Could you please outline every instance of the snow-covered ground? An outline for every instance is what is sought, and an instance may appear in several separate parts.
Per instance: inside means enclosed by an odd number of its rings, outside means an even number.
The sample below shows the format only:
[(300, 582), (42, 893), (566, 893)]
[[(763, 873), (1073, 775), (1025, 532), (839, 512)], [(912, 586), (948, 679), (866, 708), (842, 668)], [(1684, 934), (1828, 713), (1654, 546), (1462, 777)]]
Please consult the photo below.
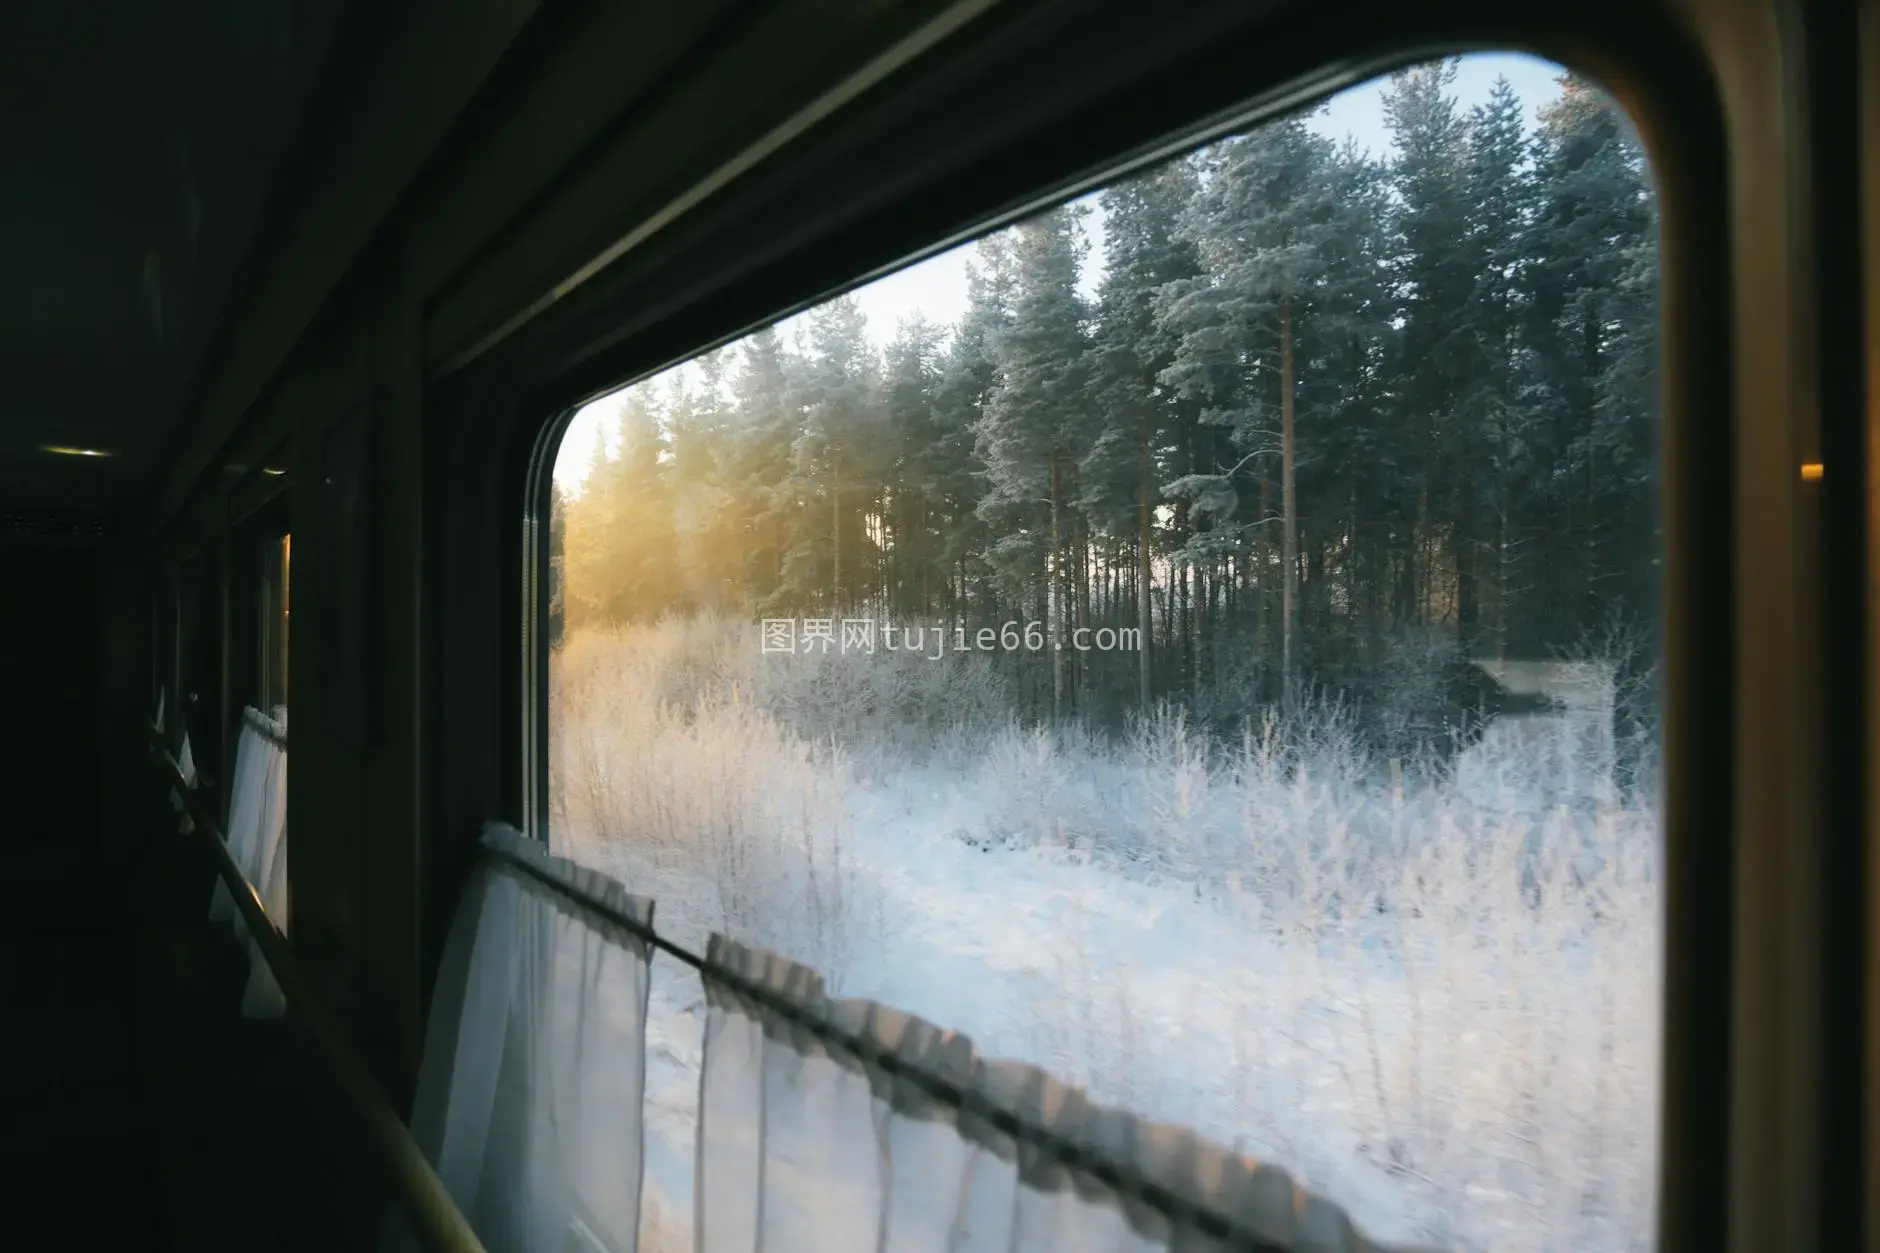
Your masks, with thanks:
[[(1196, 1128), (1219, 1142), (1276, 1162), (1344, 1206), (1372, 1236), (1493, 1250), (1629, 1250), (1649, 1244), (1653, 1222), (1660, 927), (1655, 814), (1613, 807), (1609, 788), (1589, 787), (1583, 804), (1558, 804), (1562, 771), (1597, 782), (1604, 770), (1578, 733), (1487, 738), (1450, 782), (1391, 789), (1330, 723), (1305, 730), (1270, 725), (1232, 745), (1209, 744), (1172, 713), (1119, 744), (1006, 724), (994, 681), (970, 663), (762, 657), (752, 626), (710, 621), (575, 638), (558, 661), (555, 723), (557, 848), (656, 898), (660, 930), (698, 950), (714, 928), (817, 966), (837, 993), (875, 998), (970, 1035), (981, 1053), (1039, 1063), (1102, 1101)], [(644, 1249), (689, 1248), (692, 1149), (702, 1034), (702, 994), (692, 972), (662, 957), (655, 962), (649, 1048)]]

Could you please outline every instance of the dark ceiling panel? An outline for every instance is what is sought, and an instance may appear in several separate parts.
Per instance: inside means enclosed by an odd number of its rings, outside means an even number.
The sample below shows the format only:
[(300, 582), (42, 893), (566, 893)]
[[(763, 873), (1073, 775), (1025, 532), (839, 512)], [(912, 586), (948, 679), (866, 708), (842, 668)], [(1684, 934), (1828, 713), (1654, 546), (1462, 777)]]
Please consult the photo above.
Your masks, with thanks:
[[(114, 515), (135, 508), (147, 494), (263, 218), (337, 27), (343, 0), (15, 0), (0, 6), (0, 384), (0, 506), (64, 507)], [(77, 460), (50, 457), (41, 447), (49, 443), (108, 448), (113, 457)]]

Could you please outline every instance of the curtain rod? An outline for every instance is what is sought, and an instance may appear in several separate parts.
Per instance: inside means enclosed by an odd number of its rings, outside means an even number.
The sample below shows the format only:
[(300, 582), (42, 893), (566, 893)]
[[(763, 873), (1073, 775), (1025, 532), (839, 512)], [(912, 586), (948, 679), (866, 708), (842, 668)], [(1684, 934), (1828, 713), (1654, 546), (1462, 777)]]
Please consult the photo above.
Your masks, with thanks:
[(288, 750), (288, 734), (286, 726), (251, 706), (243, 709), (243, 722), (262, 737), (284, 752)]
[[(913, 1085), (938, 1102), (980, 1118), (1016, 1142), (1030, 1144), (1120, 1193), (1138, 1198), (1166, 1217), (1189, 1220), (1213, 1239), (1230, 1241), (1252, 1253), (1296, 1253), (1293, 1249), (1256, 1232), (1212, 1208), (1191, 1202), (1152, 1182), (1128, 1176), (1122, 1169), (1077, 1143), (1032, 1122), (937, 1073), (874, 1046), (777, 993), (670, 940), (596, 896), (558, 878), (536, 859), (561, 860), (508, 824), (491, 823), (480, 842), (487, 854), (705, 976), (731, 987), (824, 1042)], [(1354, 1240), (1342, 1253), (1384, 1253), (1383, 1247), (1370, 1242), (1347, 1223)], [(521, 854), (516, 845), (541, 849), (539, 854)]]
[(308, 994), (289, 944), (230, 855), (224, 838), (199, 794), (190, 787), (160, 737), (152, 733), (151, 747), (188, 811), (195, 832), (207, 842), (215, 856), (215, 868), (233, 896), (248, 929), (301, 1026), (309, 1033), (356, 1115), (364, 1125), (424, 1246), (433, 1253), (484, 1253), (484, 1246), (402, 1121), (395, 1114), (322, 1006)]

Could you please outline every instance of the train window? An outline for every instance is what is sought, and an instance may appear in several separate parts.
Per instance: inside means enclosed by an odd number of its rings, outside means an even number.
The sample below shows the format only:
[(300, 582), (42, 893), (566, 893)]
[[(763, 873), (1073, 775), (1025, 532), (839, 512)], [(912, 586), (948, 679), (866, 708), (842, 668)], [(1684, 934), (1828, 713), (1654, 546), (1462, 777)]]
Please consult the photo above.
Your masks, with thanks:
[(189, 762), (205, 786), (220, 787), (220, 737), (215, 726), (220, 715), (219, 678), (221, 651), (219, 600), (221, 589), (219, 562), (211, 549), (193, 555), (181, 568), (179, 620), (180, 651), (178, 681), (180, 732), (186, 739)]
[[(1657, 208), (1639, 143), (1613, 101), (1585, 80), (1524, 56), (1473, 56), (1417, 66), (1204, 146), (591, 402), (570, 419), (553, 472), (549, 792), (551, 841), (658, 900), (662, 928), (695, 945), (716, 929), (821, 967), (836, 990), (895, 1004), (1141, 1112), (1286, 1165), (1378, 1237), (1500, 1249), (1644, 1248), (1653, 1240), (1659, 1005)], [(684, 1225), (699, 1052), (695, 988), (673, 970), (656, 978), (649, 1055), (647, 1221)]]
[(290, 601), (291, 533), (271, 538), (263, 544), (260, 589), (261, 668), (260, 687), (263, 708), (278, 717), (288, 704), (288, 636)]
[(179, 642), (181, 600), (175, 569), (164, 571), (156, 588), (154, 635), (152, 640), (155, 693), (154, 722), (172, 753), (180, 748), (179, 728), (182, 724), (177, 705)]

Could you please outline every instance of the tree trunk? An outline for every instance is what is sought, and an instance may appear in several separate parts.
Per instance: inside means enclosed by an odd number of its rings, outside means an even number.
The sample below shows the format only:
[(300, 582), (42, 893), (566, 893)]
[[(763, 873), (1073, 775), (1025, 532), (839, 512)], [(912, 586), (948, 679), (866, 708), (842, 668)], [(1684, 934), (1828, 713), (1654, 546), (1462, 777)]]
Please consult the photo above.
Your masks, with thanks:
[(1508, 540), (1507, 509), (1498, 490), (1497, 498), (1494, 541), (1496, 564), (1494, 651), (1497, 660), (1506, 660), (1509, 625), (1509, 608), (1511, 593), (1511, 557)]
[(928, 547), (931, 534), (931, 525), (929, 503), (923, 491), (918, 503), (918, 530), (922, 552), (920, 556), (920, 602), (923, 615), (932, 614), (931, 578), (933, 564)]
[(1283, 704), (1290, 705), (1293, 696), (1297, 581), (1297, 508), (1295, 488), (1295, 436), (1293, 334), (1291, 302), (1288, 294), (1282, 297), (1280, 305), (1283, 529), (1282, 538), (1282, 613), (1281, 692)]
[(1584, 552), (1584, 566), (1581, 585), (1584, 590), (1584, 599), (1581, 614), (1584, 626), (1590, 630), (1599, 622), (1599, 608), (1602, 594), (1598, 528), (1596, 454), (1589, 449), (1588, 458)]
[(1455, 567), (1457, 628), (1458, 645), (1466, 657), (1473, 658), (1476, 652), (1479, 614), (1475, 568), (1475, 545), (1465, 505), (1465, 512), (1457, 519), (1453, 533), (1453, 559)]
[(1147, 719), (1151, 711), (1152, 697), (1151, 646), (1153, 636), (1151, 597), (1152, 562), (1151, 551), (1151, 494), (1153, 486), (1153, 474), (1148, 449), (1148, 435), (1146, 425), (1142, 430), (1140, 444), (1140, 491), (1138, 540), (1137, 609), (1139, 636), (1138, 684), (1139, 705), (1142, 716)]
[(1347, 522), (1346, 529), (1347, 533), (1343, 572), (1346, 601), (1345, 613), (1348, 619), (1355, 621), (1361, 617), (1360, 600), (1360, 578), (1359, 541), (1360, 527), (1355, 476), (1348, 485)]
[(841, 611), (841, 551), (839, 487), (840, 482), (839, 455), (832, 450), (831, 494), (832, 516), (832, 571), (831, 602), (836, 613)]
[(1426, 626), (1429, 622), (1434, 583), (1429, 538), (1429, 480), (1432, 463), (1426, 438), (1422, 473), (1412, 542), (1410, 546), (1414, 595), (1412, 622), (1419, 627)]
[(1052, 653), (1053, 722), (1060, 720), (1063, 714), (1064, 682), (1064, 662), (1061, 633), (1064, 612), (1063, 599), (1063, 568), (1059, 492), (1059, 465), (1054, 451), (1050, 465), (1050, 504), (1052, 539), (1050, 576), (1047, 581), (1048, 595), (1047, 599), (1048, 631)]
[(1256, 570), (1255, 589), (1257, 600), (1257, 653), (1262, 675), (1262, 687), (1266, 685), (1265, 677), (1271, 664), (1269, 623), (1270, 613), (1270, 588), (1269, 583), (1271, 546), (1267, 519), (1271, 514), (1269, 464), (1262, 454), (1261, 467), (1259, 509), (1259, 522), (1255, 543)]
[(1192, 567), (1194, 606), (1194, 660), (1189, 673), (1190, 700), (1198, 701), (1201, 693), (1203, 671), (1208, 663), (1210, 644), (1209, 605), (1211, 594), (1207, 563), (1196, 562)]

